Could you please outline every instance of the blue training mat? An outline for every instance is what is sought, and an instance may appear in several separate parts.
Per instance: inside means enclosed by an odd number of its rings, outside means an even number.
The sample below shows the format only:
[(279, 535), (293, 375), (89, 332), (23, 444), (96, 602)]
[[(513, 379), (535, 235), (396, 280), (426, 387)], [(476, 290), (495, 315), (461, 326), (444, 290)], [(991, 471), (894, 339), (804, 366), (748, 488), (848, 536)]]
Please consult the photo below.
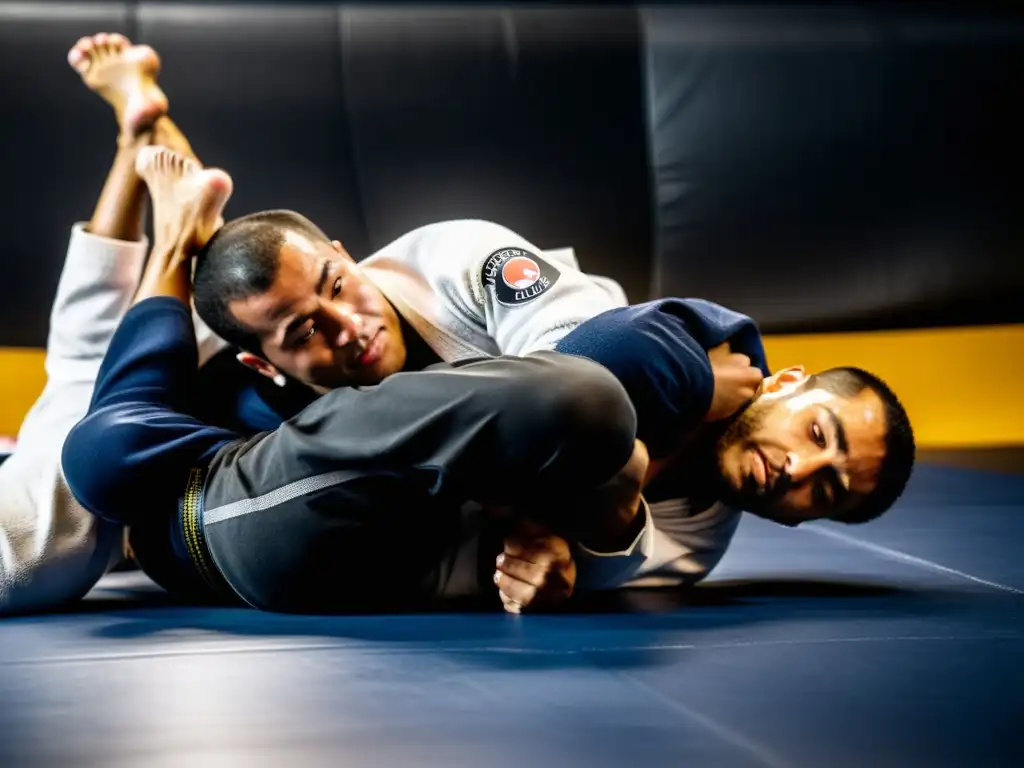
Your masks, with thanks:
[(725, 561), (708, 582), (687, 595), (639, 592), (569, 615), (520, 617), (490, 612), (394, 616), (300, 617), (176, 606), (137, 573), (111, 574), (74, 613), (2, 621), (0, 633), (0, 766), (288, 766), (563, 766), (800, 766), (833, 768), (875, 766), (1024, 766), (1024, 594), (1024, 560), (1017, 555), (1024, 536), (1024, 477), (921, 467), (900, 507), (877, 523), (858, 528), (818, 524), (790, 530), (747, 517)]

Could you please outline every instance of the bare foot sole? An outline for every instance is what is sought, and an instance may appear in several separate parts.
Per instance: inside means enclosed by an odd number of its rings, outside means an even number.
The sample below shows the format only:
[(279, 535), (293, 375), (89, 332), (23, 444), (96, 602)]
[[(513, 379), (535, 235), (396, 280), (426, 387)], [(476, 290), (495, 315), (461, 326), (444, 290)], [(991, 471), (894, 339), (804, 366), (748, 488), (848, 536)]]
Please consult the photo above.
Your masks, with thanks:
[(156, 82), (160, 67), (160, 58), (150, 46), (132, 45), (128, 39), (117, 33), (101, 33), (93, 36), (81, 38), (68, 53), (68, 62), (81, 76), (86, 86), (99, 95), (114, 108), (124, 141), (130, 141), (140, 133), (150, 130), (157, 119), (168, 111), (168, 99)]
[(154, 244), (179, 249), (184, 256), (192, 256), (192, 251), (205, 245), (223, 222), (223, 210), (233, 191), (233, 181), (227, 173), (220, 169), (204, 169), (197, 161), (165, 147), (148, 146), (140, 150), (136, 159), (136, 172), (147, 184), (152, 202), (154, 219)]

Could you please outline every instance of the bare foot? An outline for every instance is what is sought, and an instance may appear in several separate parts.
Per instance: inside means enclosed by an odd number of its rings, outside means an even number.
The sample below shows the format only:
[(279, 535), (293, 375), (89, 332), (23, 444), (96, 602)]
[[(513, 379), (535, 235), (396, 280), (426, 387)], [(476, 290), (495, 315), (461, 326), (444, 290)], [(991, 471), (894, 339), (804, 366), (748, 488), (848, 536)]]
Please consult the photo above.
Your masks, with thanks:
[(141, 133), (151, 129), (156, 120), (168, 111), (168, 99), (155, 81), (160, 68), (160, 58), (150, 46), (132, 45), (128, 39), (117, 33), (101, 33), (93, 36), (81, 38), (68, 53), (68, 62), (81, 76), (86, 86), (99, 95), (114, 108), (121, 131), (122, 142), (131, 142)]
[(181, 258), (190, 258), (194, 250), (204, 246), (223, 222), (222, 212), (233, 191), (233, 181), (227, 173), (219, 169), (204, 169), (198, 162), (165, 147), (148, 146), (140, 150), (136, 160), (136, 171), (147, 184), (152, 202), (154, 222), (154, 249), (171, 249), (178, 252)]

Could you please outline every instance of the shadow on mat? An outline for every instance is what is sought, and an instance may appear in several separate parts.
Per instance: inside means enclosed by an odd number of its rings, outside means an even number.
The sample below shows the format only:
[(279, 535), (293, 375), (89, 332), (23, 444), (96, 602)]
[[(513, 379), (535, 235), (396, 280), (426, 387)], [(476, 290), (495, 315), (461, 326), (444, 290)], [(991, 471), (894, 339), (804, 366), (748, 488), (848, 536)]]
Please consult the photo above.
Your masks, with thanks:
[(570, 611), (548, 615), (514, 616), (493, 610), (391, 614), (384, 615), (306, 616), (265, 613), (247, 609), (190, 607), (128, 607), (121, 602), (110, 615), (112, 621), (91, 633), (96, 637), (126, 641), (148, 638), (158, 643), (165, 632), (188, 644), (190, 630), (199, 640), (210, 641), (212, 632), (223, 640), (276, 638), (331, 647), (355, 646), (360, 651), (410, 651), (465, 655), (489, 666), (510, 664), (517, 668), (593, 665), (597, 653), (602, 665), (647, 666), (660, 663), (647, 647), (667, 644), (682, 645), (704, 639), (710, 633), (757, 628), (762, 623), (798, 622), (802, 625), (925, 616), (941, 613), (945, 617), (970, 609), (974, 596), (953, 592), (910, 590), (891, 585), (812, 580), (779, 579), (710, 583), (686, 591), (638, 590), (582, 599)]

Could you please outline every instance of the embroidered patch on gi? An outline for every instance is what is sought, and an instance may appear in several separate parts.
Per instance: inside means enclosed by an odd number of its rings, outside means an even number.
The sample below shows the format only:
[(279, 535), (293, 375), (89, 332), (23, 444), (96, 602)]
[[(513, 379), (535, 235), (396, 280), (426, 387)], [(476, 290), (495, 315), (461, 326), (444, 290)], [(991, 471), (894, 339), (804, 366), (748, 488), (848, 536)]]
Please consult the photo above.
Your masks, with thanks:
[(511, 247), (493, 252), (484, 263), (481, 275), (482, 282), (493, 287), (497, 301), (504, 306), (513, 307), (523, 305), (546, 293), (559, 279), (560, 273), (537, 255), (523, 249)]

